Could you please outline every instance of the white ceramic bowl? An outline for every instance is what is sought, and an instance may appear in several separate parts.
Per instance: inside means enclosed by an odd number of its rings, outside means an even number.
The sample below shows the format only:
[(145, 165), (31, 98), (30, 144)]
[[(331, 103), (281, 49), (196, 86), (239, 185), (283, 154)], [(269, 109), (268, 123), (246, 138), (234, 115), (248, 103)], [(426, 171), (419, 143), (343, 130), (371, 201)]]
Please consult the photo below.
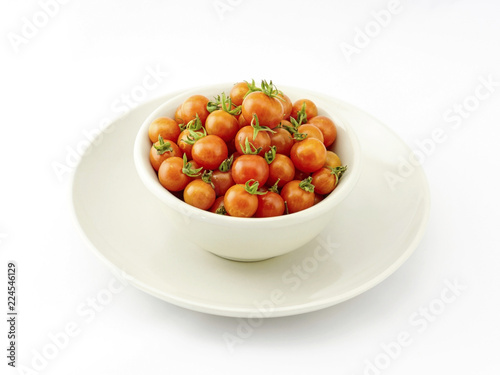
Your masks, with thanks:
[(330, 149), (338, 154), (343, 164), (348, 167), (335, 190), (321, 202), (310, 208), (293, 214), (267, 218), (239, 218), (220, 215), (198, 209), (185, 203), (161, 186), (149, 160), (149, 152), (151, 145), (148, 134), (149, 125), (154, 119), (164, 116), (173, 118), (176, 108), (189, 96), (197, 94), (205, 95), (210, 99), (223, 92), (229, 93), (232, 87), (232, 83), (201, 87), (189, 90), (169, 100), (156, 109), (143, 123), (137, 135), (134, 148), (134, 161), (140, 178), (149, 191), (156, 196), (167, 214), (171, 224), (175, 225), (180, 236), (217, 255), (228, 259), (242, 261), (256, 261), (278, 256), (294, 250), (314, 239), (332, 219), (336, 206), (347, 197), (355, 185), (360, 174), (361, 150), (356, 136), (349, 124), (341, 120), (334, 110), (342, 103), (322, 94), (296, 88), (277, 86), (293, 101), (306, 97), (316, 103), (320, 115), (325, 115), (331, 118), (337, 126), (337, 138)]

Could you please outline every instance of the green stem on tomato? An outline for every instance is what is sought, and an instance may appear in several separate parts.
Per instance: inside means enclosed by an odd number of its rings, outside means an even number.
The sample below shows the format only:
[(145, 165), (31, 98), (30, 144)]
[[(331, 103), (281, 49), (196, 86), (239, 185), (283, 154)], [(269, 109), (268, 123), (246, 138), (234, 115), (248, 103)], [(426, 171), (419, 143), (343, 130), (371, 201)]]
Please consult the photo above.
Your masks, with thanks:
[(231, 169), (234, 158), (234, 155), (231, 155), (230, 157), (226, 159), (220, 164), (218, 169), (222, 172), (229, 172)]
[(267, 131), (273, 133), (275, 133), (275, 131), (266, 126), (260, 126), (260, 124), (257, 116), (254, 112), (253, 117), (253, 118), (250, 125), (253, 129), (253, 140), (255, 140), (259, 131)]
[(249, 179), (245, 184), (245, 191), (253, 195), (263, 195), (267, 194), (267, 191), (259, 191), (259, 182), (253, 179)]
[(182, 173), (188, 176), (189, 177), (194, 177), (192, 178), (199, 177), (200, 173), (203, 168), (204, 167), (202, 167), (195, 169), (192, 166), (191, 162), (189, 162), (188, 163), (186, 154), (184, 154), (183, 157), (183, 164)]
[(264, 156), (265, 159), (268, 164), (271, 164), (274, 160), (276, 156), (276, 145), (275, 147), (274, 145), (270, 147), (270, 150), (265, 153)]
[(159, 155), (162, 155), (168, 151), (173, 151), (172, 147), (170, 142), (165, 142), (162, 136), (160, 134), (158, 137), (158, 144), (154, 143), (156, 144), (153, 145)]
[(260, 153), (262, 149), (261, 147), (257, 148), (255, 145), (248, 140), (248, 137), (246, 137), (245, 140), (245, 146), (242, 145), (240, 141), (240, 147), (241, 149), (243, 154), (248, 155), (256, 155)]
[(315, 186), (311, 183), (312, 181), (312, 177), (310, 176), (300, 182), (298, 187), (307, 192), (314, 193)]
[(327, 166), (328, 169), (330, 169), (331, 173), (332, 174), (336, 176), (336, 179), (335, 186), (338, 184), (340, 179), (344, 173), (347, 169), (347, 166), (343, 166), (335, 167)]

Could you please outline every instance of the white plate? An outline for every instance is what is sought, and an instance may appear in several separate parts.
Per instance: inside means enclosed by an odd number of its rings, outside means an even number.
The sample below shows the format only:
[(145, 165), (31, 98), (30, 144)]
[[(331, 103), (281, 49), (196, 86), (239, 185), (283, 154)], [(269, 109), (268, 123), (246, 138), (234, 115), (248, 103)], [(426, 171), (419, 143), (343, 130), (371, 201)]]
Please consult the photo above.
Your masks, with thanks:
[[(428, 184), (422, 170), (419, 166), (409, 171), (399, 171), (401, 158), (408, 160), (412, 152), (393, 132), (369, 115), (343, 102), (337, 101), (338, 114), (346, 119), (357, 133), (363, 152), (363, 170), (358, 183), (350, 195), (337, 208), (336, 224), (330, 226), (314, 241), (289, 254), (261, 262), (241, 263), (220, 258), (199, 248), (182, 238), (169, 228), (168, 222), (159, 202), (144, 186), (137, 175), (133, 160), (133, 146), (137, 131), (150, 112), (175, 94), (171, 94), (144, 104), (113, 123), (111, 132), (103, 133), (100, 143), (92, 147), (83, 157), (74, 174), (72, 189), (74, 213), (78, 226), (91, 249), (109, 266), (125, 275), (131, 284), (152, 295), (174, 304), (201, 312), (234, 317), (274, 317), (298, 314), (322, 309), (349, 299), (375, 286), (400, 267), (416, 248), (425, 230), (430, 208)], [(392, 188), (385, 178), (387, 172), (396, 174), (407, 172)]]

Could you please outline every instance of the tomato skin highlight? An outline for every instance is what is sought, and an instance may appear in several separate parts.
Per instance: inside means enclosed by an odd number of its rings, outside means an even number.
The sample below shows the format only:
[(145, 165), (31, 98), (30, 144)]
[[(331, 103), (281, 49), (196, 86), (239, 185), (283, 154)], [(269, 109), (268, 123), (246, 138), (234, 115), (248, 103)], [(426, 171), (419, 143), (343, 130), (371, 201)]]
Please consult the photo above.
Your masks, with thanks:
[(239, 217), (252, 217), (257, 210), (258, 206), (258, 200), (257, 196), (249, 193), (245, 190), (245, 186), (240, 184), (236, 184), (229, 188), (224, 197), (224, 206), (226, 210), (230, 216)]
[(293, 180), (285, 185), (282, 190), (280, 194), (283, 199), (287, 204), (288, 211), (290, 214), (301, 211), (310, 207), (314, 206), (315, 196), (315, 192), (308, 192), (299, 187), (301, 181), (297, 180)]
[(150, 153), (150, 162), (155, 171), (158, 171), (163, 161), (170, 157), (176, 156), (181, 158), (182, 153), (177, 144), (171, 141), (167, 141), (172, 149), (172, 151), (167, 151), (161, 155), (155, 147), (160, 142), (157, 142), (151, 146)]
[(202, 95), (193, 95), (185, 100), (182, 105), (180, 110), (183, 123), (186, 124), (190, 121), (195, 119), (197, 114), (200, 119), (203, 125), (205, 121), (209, 114), (207, 107), (209, 100), (208, 98)]
[(209, 184), (205, 182), (200, 179), (195, 179), (186, 186), (184, 190), (183, 196), (186, 203), (203, 210), (208, 210), (214, 203), (216, 199), (216, 195), (214, 190)]
[(182, 191), (188, 184), (192, 179), (183, 173), (182, 174), (183, 163), (183, 159), (179, 157), (171, 157), (162, 162), (158, 171), (158, 176), (160, 184), (169, 191), (176, 192)]
[(243, 101), (242, 106), (242, 114), (247, 122), (251, 123), (253, 119), (253, 115), (256, 114), (261, 126), (266, 126), (272, 129), (277, 126), (283, 118), (283, 107), (280, 100), (274, 97), (270, 97), (262, 92), (256, 91), (247, 95)]
[(285, 155), (281, 154), (277, 154), (274, 160), (269, 165), (269, 177), (267, 181), (267, 186), (272, 186), (279, 180), (277, 185), (279, 189), (287, 183), (295, 179), (295, 167), (291, 159)]
[(259, 186), (263, 186), (267, 181), (269, 177), (269, 166), (265, 159), (258, 155), (242, 155), (233, 161), (233, 164), (231, 170), (233, 180), (237, 184), (244, 184), (251, 179), (256, 180), (259, 184)]
[(195, 161), (206, 169), (212, 170), (217, 169), (222, 162), (228, 157), (228, 149), (226, 143), (219, 137), (215, 135), (208, 135), (196, 141), (193, 146), (191, 151), (192, 157)]
[(239, 129), (239, 125), (238, 121), (234, 116), (227, 112), (223, 110), (216, 110), (209, 114), (205, 122), (205, 128), (208, 134), (217, 135), (226, 142), (231, 141), (235, 136)]
[(170, 140), (176, 142), (178, 138), (181, 131), (176, 121), (170, 118), (166, 117), (161, 117), (154, 120), (150, 125), (148, 131), (148, 135), (152, 144), (158, 141), (160, 134), (165, 141)]
[(307, 173), (312, 173), (324, 166), (326, 159), (327, 152), (326, 148), (322, 142), (314, 138), (306, 138), (305, 140), (295, 143), (291, 150), (290, 156), (296, 168)]
[(277, 193), (269, 191), (264, 195), (258, 195), (258, 207), (256, 213), (253, 215), (256, 217), (270, 217), (281, 216), (285, 211), (285, 206), (283, 198)]

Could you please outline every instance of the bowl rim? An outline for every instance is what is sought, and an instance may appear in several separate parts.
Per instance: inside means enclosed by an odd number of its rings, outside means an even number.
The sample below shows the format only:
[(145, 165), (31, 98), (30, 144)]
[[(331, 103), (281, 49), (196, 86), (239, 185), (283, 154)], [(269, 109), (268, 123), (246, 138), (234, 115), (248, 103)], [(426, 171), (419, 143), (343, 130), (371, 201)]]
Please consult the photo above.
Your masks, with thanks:
[[(321, 202), (309, 208), (292, 214), (263, 218), (245, 218), (214, 214), (190, 205), (181, 200), (163, 187), (159, 182), (149, 160), (149, 153), (144, 151), (146, 138), (151, 145), (148, 134), (149, 125), (156, 118), (166, 116), (162, 113), (168, 107), (179, 105), (172, 104), (181, 99), (204, 91), (211, 90), (217, 95), (223, 92), (227, 93), (235, 83), (222, 83), (192, 87), (182, 91), (159, 106), (143, 121), (137, 133), (134, 144), (134, 160), (135, 168), (142, 182), (151, 193), (168, 206), (181, 214), (198, 221), (208, 222), (216, 225), (246, 227), (250, 229), (257, 227), (278, 226), (286, 226), (313, 219), (325, 214), (347, 197), (357, 183), (361, 173), (361, 148), (359, 140), (351, 125), (343, 119), (340, 115), (328, 113), (336, 125), (341, 127), (348, 135), (350, 145), (353, 149), (352, 156), (352, 161), (348, 166), (347, 172), (340, 181), (338, 186), (331, 195), (327, 197)], [(298, 91), (304, 99), (312, 97), (324, 101), (332, 101), (341, 106), (344, 102), (325, 94), (301, 88), (284, 85), (278, 86), (284, 93)], [(318, 109), (325, 111), (319, 104)]]

